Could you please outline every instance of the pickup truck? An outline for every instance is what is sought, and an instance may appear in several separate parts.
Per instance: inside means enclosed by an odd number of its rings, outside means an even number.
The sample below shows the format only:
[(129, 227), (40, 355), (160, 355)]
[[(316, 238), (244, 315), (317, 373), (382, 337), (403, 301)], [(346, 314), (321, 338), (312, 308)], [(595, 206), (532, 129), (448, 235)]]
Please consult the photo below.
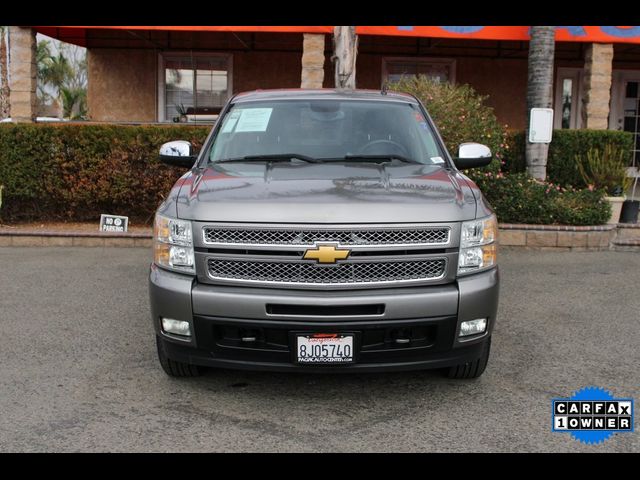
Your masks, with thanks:
[(393, 371), (438, 368), (453, 378), (477, 378), (483, 373), (488, 361), (499, 296), (496, 216), (476, 185), (461, 170), (489, 165), (492, 155), (487, 146), (464, 142), (453, 159), (423, 104), (413, 96), (389, 91), (280, 89), (238, 93), (227, 102), (197, 156), (189, 142), (179, 140), (162, 145), (159, 158), (167, 164), (188, 168), (157, 210), (154, 225), (154, 257), (149, 276), (151, 314), (161, 366), (169, 376), (196, 376), (206, 367), (279, 371), (330, 372)]

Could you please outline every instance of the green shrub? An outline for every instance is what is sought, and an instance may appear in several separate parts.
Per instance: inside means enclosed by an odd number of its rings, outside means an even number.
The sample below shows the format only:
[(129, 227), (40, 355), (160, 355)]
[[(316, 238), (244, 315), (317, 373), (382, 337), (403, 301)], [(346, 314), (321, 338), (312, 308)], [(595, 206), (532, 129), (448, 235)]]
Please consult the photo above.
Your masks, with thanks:
[[(526, 171), (525, 144), (525, 132), (520, 130), (511, 130), (507, 132), (506, 143), (508, 147), (506, 150), (502, 166), (502, 171), (506, 173), (521, 173)], [(557, 138), (557, 130), (553, 132), (553, 139)], [(550, 167), (547, 164), (547, 169)]]
[(597, 190), (565, 188), (559, 185), (548, 182), (538, 182), (525, 173), (508, 174), (487, 172), (475, 180), (486, 198), (495, 210), (499, 222), (506, 223), (585, 225), (597, 225), (604, 224), (609, 218), (611, 211), (610, 204), (604, 199), (605, 191)]
[(628, 164), (624, 151), (611, 144), (607, 144), (602, 151), (598, 149), (592, 149), (587, 152), (586, 158), (576, 154), (575, 162), (582, 178), (587, 185), (603, 189), (611, 196), (621, 196), (630, 186), (631, 182), (631, 178), (626, 176), (626, 168)]
[(95, 221), (101, 213), (124, 214), (141, 221), (150, 221), (152, 214), (183, 170), (161, 164), (158, 159), (158, 151), (161, 144), (170, 140), (183, 139), (191, 141), (197, 149), (201, 146), (211, 127), (177, 126), (56, 125), (27, 124), (0, 124), (0, 183), (5, 185), (2, 219), (14, 220), (28, 220), (37, 219)]
[[(425, 76), (404, 77), (399, 81), (390, 85), (390, 89), (409, 93), (421, 100), (438, 128), (451, 155), (456, 157), (459, 144), (466, 142), (475, 142), (487, 145), (491, 150), (494, 156), (493, 162), (482, 171), (498, 172), (507, 147), (506, 128), (499, 124), (492, 107), (487, 106), (485, 102), (488, 97), (479, 94), (469, 85), (455, 85), (448, 83), (439, 83)], [(475, 178), (478, 171), (470, 170), (469, 175)]]
[[(633, 134), (629, 132), (606, 130), (595, 130), (579, 129), (573, 130), (564, 129), (554, 130), (552, 141), (549, 147), (549, 152), (547, 164), (547, 179), (551, 182), (565, 186), (573, 186), (577, 188), (583, 188), (587, 186), (582, 177), (576, 164), (575, 156), (586, 157), (589, 150), (596, 149), (603, 151), (606, 145), (612, 145), (625, 152), (624, 156), (627, 166), (631, 164), (633, 145)], [(525, 146), (525, 134), (522, 130), (508, 133), (507, 143), (508, 147), (505, 154), (503, 170), (514, 173), (526, 171)]]

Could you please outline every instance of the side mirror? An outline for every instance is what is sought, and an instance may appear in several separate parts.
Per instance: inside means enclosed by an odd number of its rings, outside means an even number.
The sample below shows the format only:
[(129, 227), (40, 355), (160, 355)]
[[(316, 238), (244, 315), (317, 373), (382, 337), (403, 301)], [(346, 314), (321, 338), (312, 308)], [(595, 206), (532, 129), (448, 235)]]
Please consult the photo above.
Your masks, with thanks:
[(159, 154), (160, 161), (167, 164), (180, 167), (191, 168), (195, 162), (196, 157), (193, 153), (192, 145), (187, 141), (178, 140), (166, 143), (161, 146)]
[(491, 150), (487, 146), (477, 143), (464, 143), (459, 146), (458, 157), (454, 159), (454, 162), (459, 169), (466, 169), (486, 166), (491, 162), (492, 158)]

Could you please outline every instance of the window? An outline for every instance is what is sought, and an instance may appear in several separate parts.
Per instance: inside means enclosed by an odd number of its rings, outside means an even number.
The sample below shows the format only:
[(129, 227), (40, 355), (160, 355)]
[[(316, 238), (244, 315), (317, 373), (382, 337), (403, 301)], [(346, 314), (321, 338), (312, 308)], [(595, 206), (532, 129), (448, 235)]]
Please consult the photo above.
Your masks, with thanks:
[(624, 114), (623, 127), (624, 131), (635, 133), (635, 142), (633, 166), (637, 166), (640, 162), (640, 80), (632, 81), (626, 81), (625, 96), (623, 103)]
[(190, 122), (197, 119), (208, 120), (215, 118), (231, 94), (231, 55), (222, 55), (193, 53), (191, 54), (166, 54), (161, 57), (159, 108), (159, 121), (180, 121), (180, 116), (184, 115)]
[(382, 79), (383, 83), (397, 81), (404, 76), (411, 76), (424, 75), (437, 81), (442, 83), (446, 82), (455, 83), (455, 60), (450, 59), (407, 57), (405, 58), (383, 58), (383, 66)]
[(561, 124), (561, 128), (566, 129), (570, 128), (571, 118), (571, 114), (573, 99), (573, 78), (562, 78), (562, 87)]
[(582, 69), (576, 68), (558, 68), (555, 89), (554, 128), (559, 129), (575, 129), (581, 127), (581, 123)]
[(609, 129), (616, 130), (621, 130), (635, 133), (635, 138), (634, 161), (633, 166), (637, 167), (640, 163), (640, 70), (632, 70), (626, 69), (622, 70), (614, 69), (613, 73), (611, 95), (611, 104), (609, 119)]

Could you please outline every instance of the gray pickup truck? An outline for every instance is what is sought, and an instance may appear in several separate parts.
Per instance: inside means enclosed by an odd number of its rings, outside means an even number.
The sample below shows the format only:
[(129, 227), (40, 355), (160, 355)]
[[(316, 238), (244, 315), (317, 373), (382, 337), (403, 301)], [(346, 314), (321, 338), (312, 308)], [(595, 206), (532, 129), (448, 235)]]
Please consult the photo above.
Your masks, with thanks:
[(486, 166), (493, 156), (487, 147), (473, 142), (460, 145), (457, 157), (452, 159), (424, 106), (414, 96), (380, 90), (261, 90), (236, 95), (229, 100), (197, 156), (188, 141), (169, 142), (161, 147), (160, 158), (166, 163), (187, 168), (156, 213), (154, 228), (154, 256), (149, 279), (151, 312), (161, 367), (171, 376), (195, 376), (205, 367), (314, 372), (357, 372), (442, 368), (451, 378), (476, 378), (486, 369), (498, 303), (497, 218), (475, 184), (458, 169)]

